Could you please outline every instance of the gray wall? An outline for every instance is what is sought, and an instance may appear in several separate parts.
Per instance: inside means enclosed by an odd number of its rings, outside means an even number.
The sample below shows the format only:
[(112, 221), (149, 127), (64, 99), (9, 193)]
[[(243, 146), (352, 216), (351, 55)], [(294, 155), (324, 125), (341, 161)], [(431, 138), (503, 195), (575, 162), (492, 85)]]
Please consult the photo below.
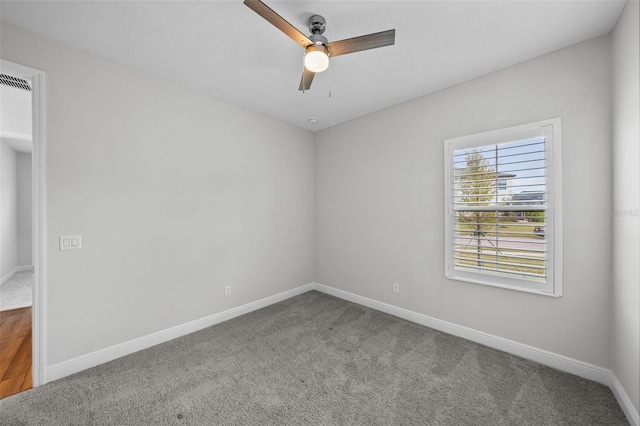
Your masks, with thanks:
[(638, 212), (640, 208), (640, 132), (638, 120), (640, 116), (640, 57), (640, 19), (639, 2), (630, 0), (626, 6), (612, 35), (613, 129), (613, 178), (614, 208), (617, 214), (611, 218), (613, 225), (613, 249), (614, 253), (613, 274), (612, 370), (623, 385), (635, 407), (636, 411), (640, 411), (640, 312), (640, 218)]
[(17, 233), (18, 237), (17, 246), (17, 260), (19, 266), (32, 266), (32, 174), (31, 153), (17, 152)]
[[(398, 105), (318, 133), (316, 141), (316, 281), (346, 291), (606, 368), (610, 367), (610, 333), (611, 238), (612, 222), (603, 212), (611, 205), (610, 38), (605, 36), (570, 47), (415, 100)], [(564, 297), (554, 298), (444, 279), (443, 182), (443, 139), (546, 119), (554, 117), (562, 118), (564, 198)], [(392, 294), (393, 282), (400, 283), (401, 294)]]
[[(2, 29), (2, 58), (46, 72), (46, 150), (47, 214), (46, 364), (50, 365), (242, 305), (313, 281), (314, 134), (61, 44), (3, 22)], [(58, 251), (58, 235), (82, 234), (82, 250)], [(233, 285), (232, 297), (224, 297), (224, 285)]]
[(15, 150), (3, 142), (0, 142), (1, 147), (0, 156), (0, 241), (1, 245), (0, 250), (0, 277), (7, 278), (18, 265), (18, 229), (17, 206), (17, 155)]

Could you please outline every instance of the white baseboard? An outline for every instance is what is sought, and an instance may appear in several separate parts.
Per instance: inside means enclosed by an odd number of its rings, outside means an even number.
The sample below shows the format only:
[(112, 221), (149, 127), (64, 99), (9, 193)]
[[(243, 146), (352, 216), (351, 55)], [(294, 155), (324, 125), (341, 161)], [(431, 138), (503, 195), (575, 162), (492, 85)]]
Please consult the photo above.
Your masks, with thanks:
[(611, 375), (610, 387), (627, 418), (631, 426), (640, 426), (640, 415), (638, 411), (634, 406), (631, 400), (626, 391), (619, 380), (613, 372)]
[(16, 274), (20, 272), (24, 272), (33, 270), (33, 266), (31, 265), (25, 265), (21, 266), (18, 266), (8, 273), (4, 275), (0, 278), (0, 284), (3, 284), (11, 278)]
[(314, 282), (314, 288), (319, 291), (345, 300), (363, 305), (398, 317), (416, 323), (493, 348), (563, 371), (606, 385), (610, 385), (610, 371), (606, 369), (577, 360), (507, 339), (445, 321), (431, 317), (371, 299)]
[(132, 340), (52, 365), (45, 368), (43, 384), (50, 382), (121, 357), (194, 332), (273, 304), (312, 290), (315, 286), (311, 283), (293, 289), (212, 315)]

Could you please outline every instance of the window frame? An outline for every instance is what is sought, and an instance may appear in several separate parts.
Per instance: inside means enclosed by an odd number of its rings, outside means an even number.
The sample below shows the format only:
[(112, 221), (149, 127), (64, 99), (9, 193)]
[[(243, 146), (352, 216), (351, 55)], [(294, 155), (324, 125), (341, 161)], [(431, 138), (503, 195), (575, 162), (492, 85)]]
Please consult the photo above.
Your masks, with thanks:
[[(562, 272), (562, 179), (561, 118), (545, 120), (448, 139), (444, 139), (444, 184), (445, 266), (445, 277), (449, 279), (555, 297), (561, 297), (563, 292)], [(536, 137), (545, 137), (546, 199), (546, 236), (547, 240), (546, 281), (539, 282), (477, 272), (456, 270), (454, 261), (455, 239), (454, 225), (455, 221), (455, 210), (453, 200), (454, 167), (453, 163), (456, 150), (466, 149), (508, 143)]]

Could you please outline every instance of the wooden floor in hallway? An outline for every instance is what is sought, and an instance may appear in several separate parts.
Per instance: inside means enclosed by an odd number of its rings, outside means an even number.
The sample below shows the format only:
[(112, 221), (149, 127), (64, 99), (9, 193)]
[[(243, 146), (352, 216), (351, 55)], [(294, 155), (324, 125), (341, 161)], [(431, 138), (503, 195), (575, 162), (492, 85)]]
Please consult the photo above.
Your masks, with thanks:
[(0, 311), (0, 398), (4, 398), (32, 387), (32, 314), (31, 307)]

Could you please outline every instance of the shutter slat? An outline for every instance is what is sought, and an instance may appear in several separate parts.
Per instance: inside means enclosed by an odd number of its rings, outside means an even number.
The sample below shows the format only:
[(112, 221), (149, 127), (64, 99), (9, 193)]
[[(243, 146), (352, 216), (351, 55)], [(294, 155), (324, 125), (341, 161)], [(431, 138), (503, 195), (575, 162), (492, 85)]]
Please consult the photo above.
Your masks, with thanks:
[[(511, 271), (508, 267), (512, 267), (516, 268), (521, 267), (532, 269), (538, 269), (544, 271), (546, 267), (543, 265), (541, 266), (529, 264), (508, 262), (483, 259), (480, 263), (486, 264), (501, 265), (506, 267), (504, 268), (494, 267), (493, 269), (500, 271), (500, 270)], [(476, 260), (469, 258), (465, 258), (456, 256), (455, 259), (458, 260), (463, 260), (469, 262), (475, 262)], [(456, 262), (456, 264), (463, 264)]]
[(479, 205), (465, 205), (463, 206), (455, 205), (453, 209), (457, 212), (475, 212), (479, 211), (484, 212), (496, 212), (496, 213), (512, 211), (546, 211), (546, 205), (536, 204), (522, 204), (512, 205), (490, 206)]
[(493, 272), (491, 273), (501, 272), (506, 275), (518, 275), (528, 277), (544, 278), (547, 276), (544, 274), (537, 274), (520, 271), (497, 271), (493, 268), (489, 268), (480, 266), (462, 265), (455, 265), (467, 270)]

